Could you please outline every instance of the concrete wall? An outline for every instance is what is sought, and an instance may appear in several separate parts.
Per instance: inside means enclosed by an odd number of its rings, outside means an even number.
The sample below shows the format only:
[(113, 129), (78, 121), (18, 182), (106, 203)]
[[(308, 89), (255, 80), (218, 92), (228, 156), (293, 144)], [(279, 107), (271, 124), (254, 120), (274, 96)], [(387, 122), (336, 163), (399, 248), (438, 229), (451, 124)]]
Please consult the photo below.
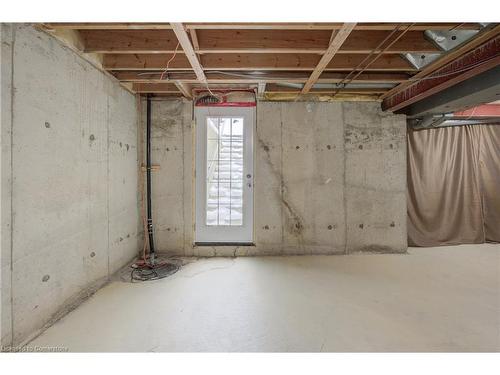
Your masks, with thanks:
[(140, 228), (137, 182), (137, 115), (135, 98), (112, 79), (95, 68), (51, 37), (28, 26), (3, 24), (2, 29), (2, 277), (2, 345), (19, 344), (35, 334), (60, 311), (102, 285), (112, 273), (132, 259), (137, 254)]
[(160, 164), (160, 170), (153, 174), (153, 202), (157, 249), (172, 254), (191, 256), (281, 254), (325, 254), (363, 251), (406, 252), (406, 122), (404, 116), (383, 113), (378, 102), (313, 103), (309, 102), (259, 102), (257, 109), (255, 180), (255, 247), (194, 247), (193, 194), (194, 127), (192, 123), (192, 106), (190, 102), (178, 100), (153, 102), (153, 163)]

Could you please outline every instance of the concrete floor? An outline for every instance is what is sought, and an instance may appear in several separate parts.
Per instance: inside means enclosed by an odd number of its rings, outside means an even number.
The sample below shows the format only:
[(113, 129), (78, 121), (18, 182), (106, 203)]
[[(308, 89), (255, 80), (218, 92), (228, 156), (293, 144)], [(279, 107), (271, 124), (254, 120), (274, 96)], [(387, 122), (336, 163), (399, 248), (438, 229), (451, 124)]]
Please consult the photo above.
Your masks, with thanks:
[(187, 265), (170, 278), (147, 283), (133, 284), (118, 281), (108, 285), (33, 341), (30, 345), (68, 347), (70, 351), (268, 351), (274, 352), (387, 351), (500, 351), (500, 245), (487, 244), (454, 246), (437, 248), (411, 248), (407, 255), (365, 254), (342, 256), (298, 256), (294, 257), (216, 258), (199, 260)]

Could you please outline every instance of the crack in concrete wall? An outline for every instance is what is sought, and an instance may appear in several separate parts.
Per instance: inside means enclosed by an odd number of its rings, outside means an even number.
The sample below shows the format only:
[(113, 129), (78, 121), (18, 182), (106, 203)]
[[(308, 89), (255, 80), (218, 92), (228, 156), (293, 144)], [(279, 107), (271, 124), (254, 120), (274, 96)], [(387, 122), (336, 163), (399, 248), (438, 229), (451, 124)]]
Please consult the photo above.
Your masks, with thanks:
[[(157, 242), (160, 251), (178, 255), (215, 256), (346, 253), (359, 251), (398, 252), (406, 251), (406, 183), (405, 138), (406, 126), (404, 116), (382, 113), (378, 102), (348, 103), (281, 103), (259, 102), (257, 110), (254, 194), (255, 246), (241, 247), (232, 246), (198, 247), (193, 245), (194, 235), (191, 223), (182, 223), (194, 208), (193, 196), (184, 190), (194, 191), (189, 173), (192, 163), (186, 164), (187, 155), (192, 155), (194, 148), (193, 131), (183, 113), (192, 113), (191, 103), (176, 100), (155, 103), (158, 118), (165, 122), (165, 116), (177, 116), (169, 121), (173, 128), (171, 133), (156, 140), (163, 148), (184, 142), (179, 154), (166, 159), (161, 153), (156, 156), (162, 165), (155, 181), (157, 194), (153, 193), (153, 204), (158, 216), (157, 226), (161, 231), (167, 221), (171, 227), (185, 228), (183, 238), (178, 240), (175, 231), (163, 232)], [(177, 216), (176, 212), (183, 210), (186, 214)], [(177, 197), (183, 194), (183, 203)]]
[(292, 206), (292, 205), (287, 198), (287, 185), (282, 175), (274, 165), (271, 160), (269, 152), (269, 146), (257, 135), (258, 141), (258, 145), (265, 153), (267, 155), (265, 159), (275, 177), (280, 180), (280, 194), (277, 194), (277, 198), (279, 199), (283, 206), (286, 210), (287, 216), (287, 224), (285, 227), (288, 231), (290, 233), (296, 236), (301, 239), (301, 235), (304, 227), (303, 221), (299, 214)]

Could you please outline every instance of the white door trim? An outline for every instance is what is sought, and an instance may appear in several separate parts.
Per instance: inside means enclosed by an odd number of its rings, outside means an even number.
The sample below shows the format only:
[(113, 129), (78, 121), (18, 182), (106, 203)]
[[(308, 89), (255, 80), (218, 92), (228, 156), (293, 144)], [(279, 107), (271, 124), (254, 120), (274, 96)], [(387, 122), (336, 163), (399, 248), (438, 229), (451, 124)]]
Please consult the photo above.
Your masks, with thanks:
[[(254, 139), (256, 111), (256, 107), (195, 107), (196, 132), (195, 157), (195, 243), (240, 243), (248, 244), (253, 242), (253, 213), (254, 149)], [(207, 117), (243, 117), (243, 200), (242, 225), (207, 225), (207, 126)]]

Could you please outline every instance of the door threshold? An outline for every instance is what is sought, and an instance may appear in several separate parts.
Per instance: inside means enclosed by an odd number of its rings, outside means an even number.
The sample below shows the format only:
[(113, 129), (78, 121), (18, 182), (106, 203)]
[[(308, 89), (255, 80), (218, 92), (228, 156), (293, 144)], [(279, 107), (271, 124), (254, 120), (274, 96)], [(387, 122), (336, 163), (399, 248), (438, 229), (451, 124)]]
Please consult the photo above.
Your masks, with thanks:
[(254, 246), (256, 245), (252, 242), (194, 242), (195, 246), (212, 246), (210, 247), (217, 246)]

